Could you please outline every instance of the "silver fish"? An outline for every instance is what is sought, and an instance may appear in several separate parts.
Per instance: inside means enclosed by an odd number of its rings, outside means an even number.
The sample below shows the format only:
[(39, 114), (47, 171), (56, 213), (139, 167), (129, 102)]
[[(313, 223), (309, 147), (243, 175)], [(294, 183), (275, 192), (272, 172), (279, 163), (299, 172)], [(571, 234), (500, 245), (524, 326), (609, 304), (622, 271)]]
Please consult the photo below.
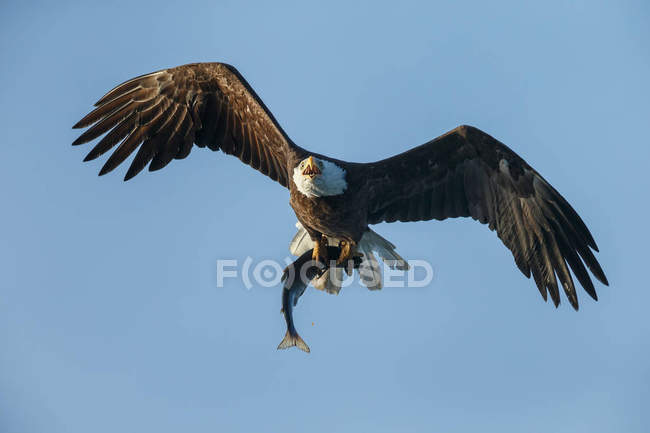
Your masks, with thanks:
[[(282, 308), (287, 326), (287, 330), (283, 339), (277, 348), (284, 349), (295, 346), (309, 354), (310, 348), (299, 335), (295, 328), (292, 315), (293, 309), (297, 304), (298, 299), (304, 292), (308, 284), (314, 279), (321, 276), (329, 267), (338, 267), (357, 268), (361, 262), (361, 256), (355, 255), (346, 263), (337, 264), (333, 261), (326, 265), (318, 261), (312, 260), (312, 249), (304, 253), (284, 270), (282, 278), (283, 283), (282, 304)], [(338, 257), (341, 248), (329, 246), (328, 251), (329, 257)]]

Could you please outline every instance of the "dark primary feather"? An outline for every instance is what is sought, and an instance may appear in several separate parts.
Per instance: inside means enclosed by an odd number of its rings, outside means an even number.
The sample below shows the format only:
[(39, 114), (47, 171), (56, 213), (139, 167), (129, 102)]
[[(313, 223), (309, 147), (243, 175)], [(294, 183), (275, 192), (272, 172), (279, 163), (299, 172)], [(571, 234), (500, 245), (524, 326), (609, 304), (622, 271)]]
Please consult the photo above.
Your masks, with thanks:
[(150, 171), (161, 169), (174, 159), (182, 159), (188, 156), (193, 144), (234, 155), (247, 164), (287, 187), (290, 174), (287, 161), (290, 152), (298, 148), (289, 139), (260, 99), (234, 67), (220, 63), (200, 63), (181, 66), (136, 77), (114, 88), (96, 103), (96, 108), (77, 123), (74, 128), (90, 127), (72, 145), (80, 145), (106, 134), (87, 155), (84, 161), (93, 160), (110, 150), (116, 148), (100, 171), (100, 175), (110, 172), (138, 149), (124, 179), (134, 178), (148, 163)]
[(546, 301), (548, 292), (556, 307), (561, 302), (557, 278), (572, 306), (578, 310), (578, 300), (570, 268), (590, 297), (597, 299), (596, 292), (585, 265), (599, 281), (607, 285), (607, 278), (591, 250), (598, 251), (597, 245), (583, 221), (565, 199), (529, 165), (509, 148), (492, 137), (473, 127), (463, 126), (418, 147), (388, 159), (365, 165), (370, 196), (368, 220), (370, 224), (399, 221), (441, 220), (452, 217), (472, 217), (497, 232), (498, 236), (511, 251), (518, 267), (528, 278), (532, 275), (539, 290)]

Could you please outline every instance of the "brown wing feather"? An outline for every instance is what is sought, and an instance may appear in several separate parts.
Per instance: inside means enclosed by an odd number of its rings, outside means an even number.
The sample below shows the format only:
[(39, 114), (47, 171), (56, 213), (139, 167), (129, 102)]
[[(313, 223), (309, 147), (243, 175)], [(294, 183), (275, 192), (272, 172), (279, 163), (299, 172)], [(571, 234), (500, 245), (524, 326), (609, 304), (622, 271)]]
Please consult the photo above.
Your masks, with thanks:
[(462, 126), (423, 145), (391, 158), (374, 163), (363, 165), (370, 190), (368, 223), (401, 221), (440, 220), (452, 217), (471, 217), (489, 226), (512, 252), (515, 262), (524, 275), (532, 277), (545, 300), (548, 292), (556, 306), (560, 303), (557, 276), (572, 306), (578, 310), (578, 300), (569, 267), (592, 299), (597, 299), (595, 288), (585, 268), (585, 264), (599, 281), (607, 285), (607, 278), (591, 250), (598, 251), (595, 241), (583, 221), (564, 198), (517, 154), (494, 138), (473, 127)]
[(77, 123), (74, 128), (91, 127), (72, 143), (76, 145), (93, 140), (106, 133), (86, 157), (85, 161), (93, 160), (118, 145), (101, 170), (100, 175), (110, 172), (138, 149), (124, 179), (134, 178), (148, 163), (150, 171), (161, 169), (174, 159), (184, 159), (190, 152), (193, 144), (234, 155), (247, 164), (288, 187), (289, 175), (287, 160), (290, 153), (299, 148), (291, 142), (272, 115), (242, 76), (231, 66), (219, 63), (200, 63), (180, 66), (136, 77), (114, 88), (96, 103), (96, 108)]

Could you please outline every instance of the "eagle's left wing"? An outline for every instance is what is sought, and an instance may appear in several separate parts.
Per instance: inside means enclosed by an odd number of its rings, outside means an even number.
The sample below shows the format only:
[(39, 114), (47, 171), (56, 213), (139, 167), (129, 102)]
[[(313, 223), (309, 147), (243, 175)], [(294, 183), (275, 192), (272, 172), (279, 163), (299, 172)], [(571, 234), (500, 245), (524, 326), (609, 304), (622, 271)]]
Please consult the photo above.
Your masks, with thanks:
[(125, 181), (136, 175), (148, 164), (150, 172), (162, 168), (174, 159), (186, 158), (194, 144), (232, 155), (286, 187), (289, 183), (291, 154), (301, 149), (291, 141), (254, 91), (234, 67), (221, 63), (194, 63), (154, 72), (126, 81), (109, 92), (96, 103), (96, 108), (76, 124), (74, 128), (90, 127), (72, 145), (78, 145), (92, 140), (106, 133), (86, 157), (84, 161), (93, 160), (118, 145), (101, 170), (100, 175), (110, 172), (138, 149), (125, 177)]
[(367, 182), (369, 197), (368, 223), (403, 221), (440, 220), (452, 217), (471, 217), (490, 227), (511, 251), (520, 270), (528, 277), (532, 274), (540, 293), (547, 300), (547, 289), (556, 307), (560, 301), (556, 275), (560, 280), (568, 298), (574, 308), (578, 309), (577, 295), (567, 263), (590, 296), (597, 299), (594, 286), (585, 268), (585, 264), (601, 283), (608, 284), (606, 277), (591, 249), (598, 251), (595, 241), (583, 221), (565, 199), (529, 165), (509, 148), (492, 137), (473, 127), (461, 126), (440, 137), (406, 152), (378, 162), (358, 166)]

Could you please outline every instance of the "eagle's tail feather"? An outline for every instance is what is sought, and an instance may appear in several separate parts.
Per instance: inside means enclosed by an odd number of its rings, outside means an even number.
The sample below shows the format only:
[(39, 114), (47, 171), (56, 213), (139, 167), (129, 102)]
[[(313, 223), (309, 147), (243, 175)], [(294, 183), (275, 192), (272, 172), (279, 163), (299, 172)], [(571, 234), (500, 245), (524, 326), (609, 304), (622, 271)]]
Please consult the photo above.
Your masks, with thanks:
[(307, 232), (301, 224), (298, 221), (296, 224), (296, 228), (298, 228), (298, 232), (294, 236), (290, 244), (289, 249), (292, 255), (300, 256), (307, 251), (313, 248), (314, 244)]
[(339, 267), (327, 269), (321, 276), (313, 280), (312, 284), (316, 289), (324, 291), (331, 294), (338, 294), (342, 287), (342, 283), (344, 278), (344, 269)]
[(287, 330), (285, 335), (283, 339), (279, 345), (278, 345), (277, 349), (285, 349), (296, 346), (297, 347), (305, 352), (309, 353), (310, 349), (304, 341), (299, 335), (298, 333), (292, 334)]
[(368, 249), (376, 252), (379, 256), (387, 265), (393, 269), (404, 270), (408, 270), (409, 268), (408, 262), (403, 259), (395, 250), (396, 246), (369, 228), (364, 234), (359, 245), (364, 245), (364, 249)]
[(383, 287), (381, 269), (373, 251), (371, 246), (365, 242), (361, 242), (358, 247), (358, 251), (363, 254), (362, 262), (358, 269), (361, 282), (370, 290), (379, 290)]

